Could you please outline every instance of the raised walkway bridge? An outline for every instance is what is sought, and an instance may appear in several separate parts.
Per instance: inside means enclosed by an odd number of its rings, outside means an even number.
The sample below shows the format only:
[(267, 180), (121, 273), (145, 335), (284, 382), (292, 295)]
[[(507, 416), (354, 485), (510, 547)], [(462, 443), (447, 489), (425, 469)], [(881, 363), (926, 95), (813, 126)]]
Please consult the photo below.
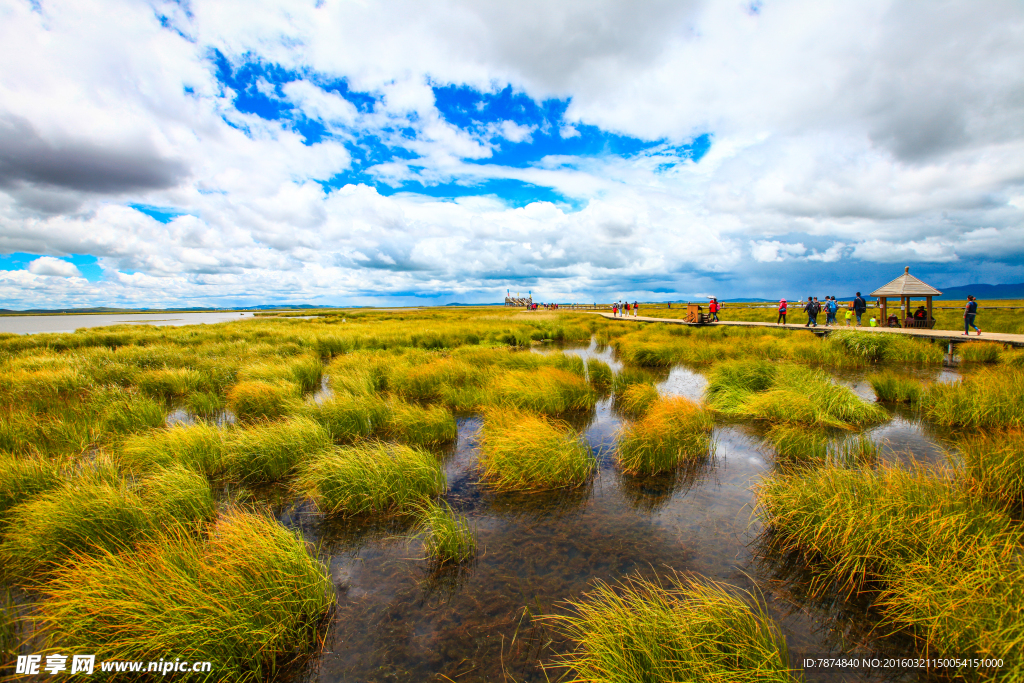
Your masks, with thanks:
[(732, 326), (757, 327), (809, 331), (820, 336), (826, 335), (832, 331), (843, 329), (855, 330), (859, 332), (878, 333), (893, 333), (944, 341), (953, 344), (967, 342), (994, 342), (1015, 347), (1024, 348), (1024, 334), (984, 332), (979, 336), (972, 331), (970, 335), (964, 335), (962, 331), (915, 328), (898, 328), (862, 326), (858, 327), (841, 325), (808, 327), (803, 324), (779, 324), (768, 322), (740, 321), (723, 321), (701, 324), (688, 322), (683, 319), (660, 318), (644, 316), (614, 316), (610, 313), (595, 313), (611, 320), (626, 322), (640, 322), (673, 324), (697, 327)]

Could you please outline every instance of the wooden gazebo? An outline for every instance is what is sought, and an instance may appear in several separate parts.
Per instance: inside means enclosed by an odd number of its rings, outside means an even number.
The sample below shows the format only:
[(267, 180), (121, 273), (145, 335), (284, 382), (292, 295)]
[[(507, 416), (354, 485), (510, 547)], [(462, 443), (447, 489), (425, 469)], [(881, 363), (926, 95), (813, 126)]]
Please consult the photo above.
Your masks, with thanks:
[[(881, 325), (890, 325), (887, 309), (887, 298), (899, 298), (903, 315), (899, 321), (899, 326), (906, 327), (924, 327), (930, 329), (934, 327), (935, 322), (932, 312), (932, 297), (942, 295), (940, 291), (909, 274), (909, 266), (906, 266), (904, 274), (869, 295), (878, 298), (881, 311)], [(923, 320), (914, 318), (910, 305), (911, 298), (924, 298), (926, 302), (927, 317)]]

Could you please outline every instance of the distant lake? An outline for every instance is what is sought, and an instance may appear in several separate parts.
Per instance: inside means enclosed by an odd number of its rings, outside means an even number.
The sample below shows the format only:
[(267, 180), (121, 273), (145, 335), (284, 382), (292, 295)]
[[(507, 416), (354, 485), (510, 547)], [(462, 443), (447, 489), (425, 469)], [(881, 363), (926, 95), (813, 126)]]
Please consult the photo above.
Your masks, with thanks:
[(253, 318), (253, 314), (248, 312), (197, 312), (175, 313), (70, 315), (16, 315), (0, 316), (0, 333), (26, 334), (72, 332), (78, 329), (124, 324), (147, 324), (157, 326), (179, 326), (197, 324), (212, 324)]

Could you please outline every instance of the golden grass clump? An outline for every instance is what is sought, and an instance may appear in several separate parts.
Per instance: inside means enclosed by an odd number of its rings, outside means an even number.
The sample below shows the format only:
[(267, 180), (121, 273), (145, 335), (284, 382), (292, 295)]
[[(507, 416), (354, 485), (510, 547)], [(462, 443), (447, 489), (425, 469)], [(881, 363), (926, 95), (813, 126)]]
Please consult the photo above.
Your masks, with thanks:
[(618, 463), (623, 472), (635, 475), (668, 472), (687, 463), (713, 456), (713, 445), (711, 437), (713, 423), (710, 413), (693, 402), (681, 397), (664, 397), (653, 402), (644, 417), (626, 427), (620, 435), (618, 445)]
[(4, 518), (10, 509), (43, 493), (57, 487), (63, 480), (61, 468), (55, 461), (39, 456), (15, 456), (8, 453), (0, 452), (0, 521)]
[(93, 557), (83, 557), (56, 573), (43, 587), (40, 616), (49, 647), (96, 653), (97, 660), (131, 660), (154, 661), (170, 656), (189, 661), (212, 661), (217, 680), (251, 681), (273, 679), (318, 652), (335, 597), (327, 569), (310, 555), (301, 539), (269, 518), (233, 511), (215, 522), (203, 540), (180, 532), (169, 532), (129, 553), (102, 552)]
[(295, 488), (313, 499), (322, 512), (344, 516), (372, 514), (413, 512), (426, 499), (443, 494), (448, 487), (442, 466), (431, 453), (418, 448), (380, 442), (365, 442), (354, 446), (326, 448), (303, 461), (295, 478)]
[(589, 448), (579, 435), (564, 424), (536, 414), (509, 408), (491, 408), (485, 413), (479, 459), (482, 482), (490, 488), (499, 491), (543, 491), (581, 486), (589, 480), (596, 468), (596, 461)]
[(384, 399), (375, 395), (353, 395), (345, 394), (332, 397), (319, 403), (307, 403), (300, 409), (299, 414), (316, 422), (326, 429), (335, 443), (350, 443), (369, 436), (386, 427), (390, 408)]
[(297, 465), (302, 459), (331, 446), (331, 434), (315, 422), (303, 416), (277, 422), (263, 422), (244, 428), (230, 430), (225, 437), (224, 452), (224, 464), (227, 477), (233, 481), (245, 483), (257, 483), (278, 481), (292, 474)]
[(1024, 508), (1024, 432), (1020, 428), (1002, 431), (988, 431), (966, 435), (957, 440), (955, 444), (959, 456), (958, 471), (964, 476), (974, 492), (1008, 509), (1019, 519)]
[(598, 400), (595, 392), (585, 379), (574, 373), (553, 367), (542, 367), (534, 371), (515, 370), (496, 376), (490, 385), (491, 405), (505, 406), (552, 415), (562, 414), (567, 412), (591, 410)]
[(213, 492), (205, 478), (178, 465), (157, 471), (134, 486), (124, 481), (116, 482), (81, 477), (42, 494), (12, 509), (5, 526), (13, 533), (5, 533), (0, 548), (0, 557), (8, 574), (21, 581), (31, 581), (35, 576), (52, 572), (70, 555), (76, 553), (119, 552), (172, 526), (190, 527), (214, 516)]
[(270, 383), (258, 380), (239, 382), (229, 389), (227, 393), (228, 405), (240, 420), (256, 420), (266, 418), (277, 418), (290, 413), (298, 397), (296, 385), (286, 382)]
[(947, 383), (932, 383), (921, 401), (927, 418), (941, 425), (974, 428), (1024, 428), (1024, 369), (1002, 366), (995, 368), (982, 368), (963, 377), (959, 382)]
[(644, 415), (659, 398), (660, 394), (654, 385), (645, 383), (638, 383), (627, 386), (616, 398), (616, 406), (627, 415), (636, 417)]
[(787, 644), (780, 630), (757, 600), (741, 591), (710, 581), (672, 577), (665, 584), (632, 576), (616, 587), (600, 581), (579, 600), (568, 602), (571, 614), (547, 616), (545, 620), (577, 644), (576, 649), (548, 667), (567, 670), (566, 676), (558, 679), (570, 683), (647, 683), (655, 681), (695, 681), (724, 683), (761, 682), (792, 683), (803, 679), (790, 664)]
[(437, 445), (454, 441), (457, 436), (457, 425), (451, 412), (443, 406), (421, 406), (397, 400), (393, 400), (387, 404), (387, 412), (381, 430), (382, 435), (412, 445)]
[(131, 436), (122, 445), (119, 455), (120, 462), (131, 472), (144, 473), (157, 468), (180, 464), (211, 477), (217, 476), (223, 471), (224, 430), (203, 422), (176, 426)]
[(1003, 657), (1017, 674), (1024, 673), (1024, 662), (1017, 656), (1024, 633), (1024, 566), (1019, 553), (1024, 534), (1014, 521), (950, 477), (936, 475), (922, 468), (909, 469), (885, 464), (875, 469), (849, 469), (831, 466), (801, 472), (798, 476), (776, 475), (760, 482), (757, 492), (762, 516), (771, 529), (770, 546), (782, 551), (801, 550), (818, 566), (812, 590), (822, 590), (833, 584), (849, 592), (879, 590), (884, 625), (899, 628), (910, 627), (928, 652), (939, 653), (969, 652), (981, 657)]

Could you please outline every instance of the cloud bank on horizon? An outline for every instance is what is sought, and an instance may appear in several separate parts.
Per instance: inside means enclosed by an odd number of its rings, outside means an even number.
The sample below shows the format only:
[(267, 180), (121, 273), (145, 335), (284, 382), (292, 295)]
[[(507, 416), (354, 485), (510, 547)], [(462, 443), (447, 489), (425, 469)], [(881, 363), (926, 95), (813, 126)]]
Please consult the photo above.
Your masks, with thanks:
[(904, 265), (934, 286), (1024, 282), (1024, 10), (1019, 0), (945, 1), (522, 0), (243, 1), (0, 0), (0, 307), (249, 305), (262, 303), (379, 304), (501, 301), (507, 288), (555, 301), (840, 294), (873, 289), (901, 273)]

